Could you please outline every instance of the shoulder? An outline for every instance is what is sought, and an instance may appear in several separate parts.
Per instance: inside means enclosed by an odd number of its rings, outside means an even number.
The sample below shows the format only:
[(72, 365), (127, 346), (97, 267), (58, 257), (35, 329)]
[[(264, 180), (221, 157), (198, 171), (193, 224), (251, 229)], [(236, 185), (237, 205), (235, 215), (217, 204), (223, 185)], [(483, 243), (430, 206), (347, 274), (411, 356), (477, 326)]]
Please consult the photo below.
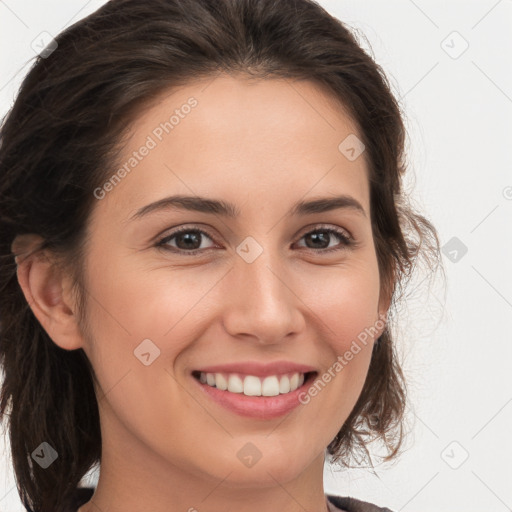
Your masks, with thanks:
[[(394, 512), (388, 508), (384, 507), (380, 507), (374, 504), (356, 499), (351, 497), (343, 497), (331, 495), (326, 495), (329, 502), (339, 509), (344, 512)], [(332, 512), (337, 512), (335, 508)]]

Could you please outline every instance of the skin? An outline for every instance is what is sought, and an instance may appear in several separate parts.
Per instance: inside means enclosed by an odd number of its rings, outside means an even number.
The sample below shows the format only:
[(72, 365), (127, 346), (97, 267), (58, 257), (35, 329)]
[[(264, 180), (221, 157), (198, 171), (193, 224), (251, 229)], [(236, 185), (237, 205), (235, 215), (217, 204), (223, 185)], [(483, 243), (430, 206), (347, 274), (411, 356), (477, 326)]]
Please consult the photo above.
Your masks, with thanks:
[[(367, 169), (363, 156), (351, 162), (337, 149), (341, 141), (358, 130), (334, 98), (313, 82), (270, 79), (249, 82), (242, 76), (222, 75), (207, 81), (199, 81), (166, 93), (137, 117), (119, 160), (121, 166), (163, 120), (193, 96), (199, 103), (117, 186), (96, 203), (88, 223), (90, 236), (86, 259), (87, 333), (81, 328), (69, 277), (51, 267), (51, 255), (18, 260), (18, 280), (35, 314), (56, 344), (68, 350), (83, 348), (96, 372), (102, 435), (101, 473), (95, 495), (79, 512), (179, 511), (220, 512), (225, 510), (298, 512), (327, 510), (323, 486), (324, 451), (354, 407), (368, 371), (373, 343), (383, 329), (307, 404), (276, 420), (242, 418), (213, 402), (192, 385), (190, 371), (202, 366), (251, 360), (266, 362), (283, 359), (316, 367), (320, 375), (345, 353), (357, 336), (387, 312), (390, 297), (382, 293), (372, 232)], [(242, 213), (237, 219), (175, 209), (152, 214), (131, 222), (135, 210), (169, 195), (178, 193), (220, 199), (234, 203)], [(350, 208), (301, 216), (287, 217), (293, 202), (347, 193), (362, 204), (366, 216)], [(208, 237), (199, 235), (200, 253), (192, 256), (158, 248), (154, 245), (178, 226), (207, 230)], [(326, 235), (326, 244), (315, 244), (304, 235), (326, 227), (344, 229), (357, 243), (348, 248), (334, 235)], [(143, 339), (151, 339), (161, 354), (147, 367), (133, 353)], [(249, 264), (235, 250), (250, 235), (264, 251)], [(241, 463), (236, 453), (250, 441), (263, 454), (252, 468)], [(176, 237), (166, 245), (191, 251)], [(31, 239), (19, 237), (13, 251), (31, 243)], [(326, 246), (340, 248), (328, 253)]]

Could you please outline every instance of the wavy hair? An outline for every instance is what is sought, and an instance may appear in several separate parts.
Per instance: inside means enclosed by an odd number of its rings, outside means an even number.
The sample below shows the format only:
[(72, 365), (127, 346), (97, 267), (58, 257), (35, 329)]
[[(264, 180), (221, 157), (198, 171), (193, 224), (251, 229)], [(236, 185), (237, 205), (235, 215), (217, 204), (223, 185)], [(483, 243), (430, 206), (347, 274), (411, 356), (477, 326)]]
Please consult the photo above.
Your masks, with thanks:
[[(80, 319), (86, 310), (86, 296), (82, 285), (87, 222), (95, 202), (93, 192), (116, 170), (116, 155), (128, 125), (135, 120), (138, 112), (165, 90), (220, 73), (240, 73), (257, 78), (308, 79), (327, 89), (357, 124), (369, 172), (371, 223), (383, 290), (392, 290), (392, 308), (421, 255), (432, 266), (440, 263), (438, 234), (430, 222), (412, 209), (403, 191), (402, 177), (406, 170), (404, 148), (406, 133), (401, 110), (385, 74), (345, 25), (311, 0), (111, 0), (92, 14), (70, 26), (56, 37), (57, 49), (38, 56), (23, 81), (13, 107), (3, 119), (0, 134), (0, 360), (4, 375), (0, 397), (0, 415), (8, 421), (12, 460), (18, 491), (26, 508), (43, 512), (61, 512), (72, 502), (72, 496), (84, 475), (101, 460), (101, 438), (98, 405), (93, 386), (94, 372), (83, 350), (65, 351), (55, 344), (37, 320), (19, 287), (11, 244), (17, 235), (36, 233), (44, 240), (38, 250), (50, 250), (72, 274), (78, 296)], [(386, 461), (397, 456), (404, 437), (403, 424), (407, 394), (406, 385), (388, 324), (373, 350), (370, 366), (360, 397), (340, 431), (328, 446), (328, 453), (347, 466), (358, 454), (372, 462), (366, 444), (372, 439), (382, 439), (387, 449)], [(30, 455), (44, 440), (58, 447), (59, 463), (43, 469), (33, 464)]]

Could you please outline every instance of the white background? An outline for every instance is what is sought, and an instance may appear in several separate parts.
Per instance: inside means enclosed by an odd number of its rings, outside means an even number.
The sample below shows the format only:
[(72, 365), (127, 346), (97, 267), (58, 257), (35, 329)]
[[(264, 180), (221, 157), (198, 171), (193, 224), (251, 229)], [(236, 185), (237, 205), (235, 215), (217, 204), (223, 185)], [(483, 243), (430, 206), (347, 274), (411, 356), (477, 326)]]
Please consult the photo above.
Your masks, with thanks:
[[(512, 0), (450, 1), (405, 0), (371, 1), (320, 0), (321, 5), (368, 39), (375, 59), (386, 72), (406, 114), (409, 133), (410, 172), (407, 184), (416, 205), (437, 226), (443, 247), (454, 237), (467, 247), (467, 253), (452, 261), (454, 253), (442, 255), (447, 275), (446, 289), (417, 279), (417, 286), (411, 286), (407, 307), (403, 309), (400, 345), (412, 406), (407, 412), (412, 431), (408, 438), (404, 455), (393, 464), (377, 467), (378, 478), (365, 470), (337, 471), (326, 464), (325, 485), (327, 492), (358, 497), (398, 511), (504, 511), (512, 509), (511, 429), (512, 425), (512, 337), (507, 323), (512, 319), (512, 126), (512, 38)], [(65, 1), (0, 0), (0, 110), (2, 115), (10, 108), (29, 60), (34, 57), (31, 42), (44, 30), (55, 36), (65, 27), (97, 9), (104, 1), (69, 0)], [(0, 443), (0, 512), (21, 512), (6, 447)]]

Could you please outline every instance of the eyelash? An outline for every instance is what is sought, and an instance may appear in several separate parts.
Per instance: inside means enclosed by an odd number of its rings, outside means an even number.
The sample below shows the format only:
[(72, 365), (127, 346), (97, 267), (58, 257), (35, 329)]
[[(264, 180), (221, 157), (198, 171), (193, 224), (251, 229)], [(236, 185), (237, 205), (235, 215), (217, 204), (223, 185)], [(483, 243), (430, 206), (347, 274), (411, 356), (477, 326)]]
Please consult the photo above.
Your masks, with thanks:
[[(204, 249), (197, 249), (189, 251), (169, 247), (166, 243), (180, 234), (190, 232), (198, 233), (207, 237), (214, 241), (213, 237), (208, 233), (202, 229), (189, 227), (184, 227), (176, 230), (157, 241), (156, 247), (163, 249), (164, 251), (168, 251), (189, 256), (193, 256), (202, 252), (207, 251), (212, 248)], [(341, 241), (340, 246), (328, 249), (317, 249), (305, 248), (307, 251), (317, 253), (329, 253), (347, 249), (356, 245), (355, 240), (340, 230), (332, 228), (325, 228), (320, 226), (316, 229), (307, 232), (302, 235), (300, 239), (309, 234), (320, 232), (336, 235)]]

